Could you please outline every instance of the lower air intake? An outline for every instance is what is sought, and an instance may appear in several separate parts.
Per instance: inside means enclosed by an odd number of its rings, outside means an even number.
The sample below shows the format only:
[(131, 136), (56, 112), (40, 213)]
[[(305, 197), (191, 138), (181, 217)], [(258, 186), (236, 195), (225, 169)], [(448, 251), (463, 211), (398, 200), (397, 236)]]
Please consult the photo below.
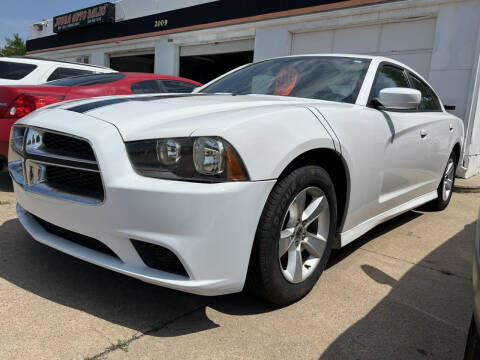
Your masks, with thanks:
[(182, 276), (189, 277), (184, 267), (176, 255), (171, 251), (161, 246), (145, 242), (131, 239), (132, 243), (134, 247), (145, 264), (149, 267), (159, 270), (171, 273), (174, 273)]
[(37, 217), (37, 216), (31, 214), (34, 218), (46, 232), (57, 236), (65, 240), (72, 242), (90, 249), (96, 251), (109, 255), (116, 258), (120, 260), (118, 257), (110, 248), (100, 241), (90, 237), (76, 233), (66, 229), (57, 226)]

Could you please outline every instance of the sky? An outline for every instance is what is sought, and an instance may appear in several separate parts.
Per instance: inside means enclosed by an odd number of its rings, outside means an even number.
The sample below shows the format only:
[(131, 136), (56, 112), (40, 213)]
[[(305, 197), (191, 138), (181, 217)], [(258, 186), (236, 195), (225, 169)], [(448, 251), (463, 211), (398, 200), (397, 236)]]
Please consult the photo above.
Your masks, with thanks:
[(105, 0), (69, 0), (65, 1), (57, 0), (0, 0), (0, 46), (3, 46), (5, 37), (12, 38), (12, 34), (17, 31), (25, 41), (27, 38), (29, 25), (44, 19), (49, 19), (57, 15), (106, 2)]

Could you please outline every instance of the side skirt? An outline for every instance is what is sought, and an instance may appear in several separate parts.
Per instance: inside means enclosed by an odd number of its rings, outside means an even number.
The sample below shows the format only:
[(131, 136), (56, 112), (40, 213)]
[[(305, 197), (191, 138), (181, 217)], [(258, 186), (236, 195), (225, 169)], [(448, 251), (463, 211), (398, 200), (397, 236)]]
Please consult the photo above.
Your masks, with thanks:
[(439, 197), (436, 190), (416, 198), (404, 204), (400, 205), (374, 217), (362, 223), (351, 229), (340, 234), (340, 247), (347, 245), (378, 225), (396, 216), (411, 210)]

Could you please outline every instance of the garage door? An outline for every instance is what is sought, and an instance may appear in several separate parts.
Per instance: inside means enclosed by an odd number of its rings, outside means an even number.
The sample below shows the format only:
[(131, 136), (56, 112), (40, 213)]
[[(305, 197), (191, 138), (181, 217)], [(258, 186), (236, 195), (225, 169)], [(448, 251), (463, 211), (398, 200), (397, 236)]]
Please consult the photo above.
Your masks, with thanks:
[(436, 19), (424, 19), (420, 20), (356, 27), (294, 34), (292, 50), (292, 54), (331, 53), (350, 53), (388, 56), (407, 64), (427, 78), (430, 70), (431, 57), (434, 41)]

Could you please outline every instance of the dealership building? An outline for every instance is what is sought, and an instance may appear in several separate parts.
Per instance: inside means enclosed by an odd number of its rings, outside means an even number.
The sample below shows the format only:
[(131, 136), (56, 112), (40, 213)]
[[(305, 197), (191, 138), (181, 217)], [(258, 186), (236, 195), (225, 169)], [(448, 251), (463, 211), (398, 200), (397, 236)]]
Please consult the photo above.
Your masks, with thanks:
[(231, 69), (246, 63), (278, 56), (313, 53), (352, 53), (387, 56), (402, 61), (422, 74), (438, 92), (444, 104), (456, 106), (452, 112), (464, 120), (466, 132), (463, 159), (458, 175), (467, 177), (480, 173), (480, 1), (445, 0), (250, 0), (121, 0), (66, 14), (52, 14), (52, 19), (40, 21), (30, 27), (27, 48), (29, 55), (45, 58), (75, 61), (108, 66), (121, 71), (139, 71), (183, 76), (202, 82), (206, 82)]

